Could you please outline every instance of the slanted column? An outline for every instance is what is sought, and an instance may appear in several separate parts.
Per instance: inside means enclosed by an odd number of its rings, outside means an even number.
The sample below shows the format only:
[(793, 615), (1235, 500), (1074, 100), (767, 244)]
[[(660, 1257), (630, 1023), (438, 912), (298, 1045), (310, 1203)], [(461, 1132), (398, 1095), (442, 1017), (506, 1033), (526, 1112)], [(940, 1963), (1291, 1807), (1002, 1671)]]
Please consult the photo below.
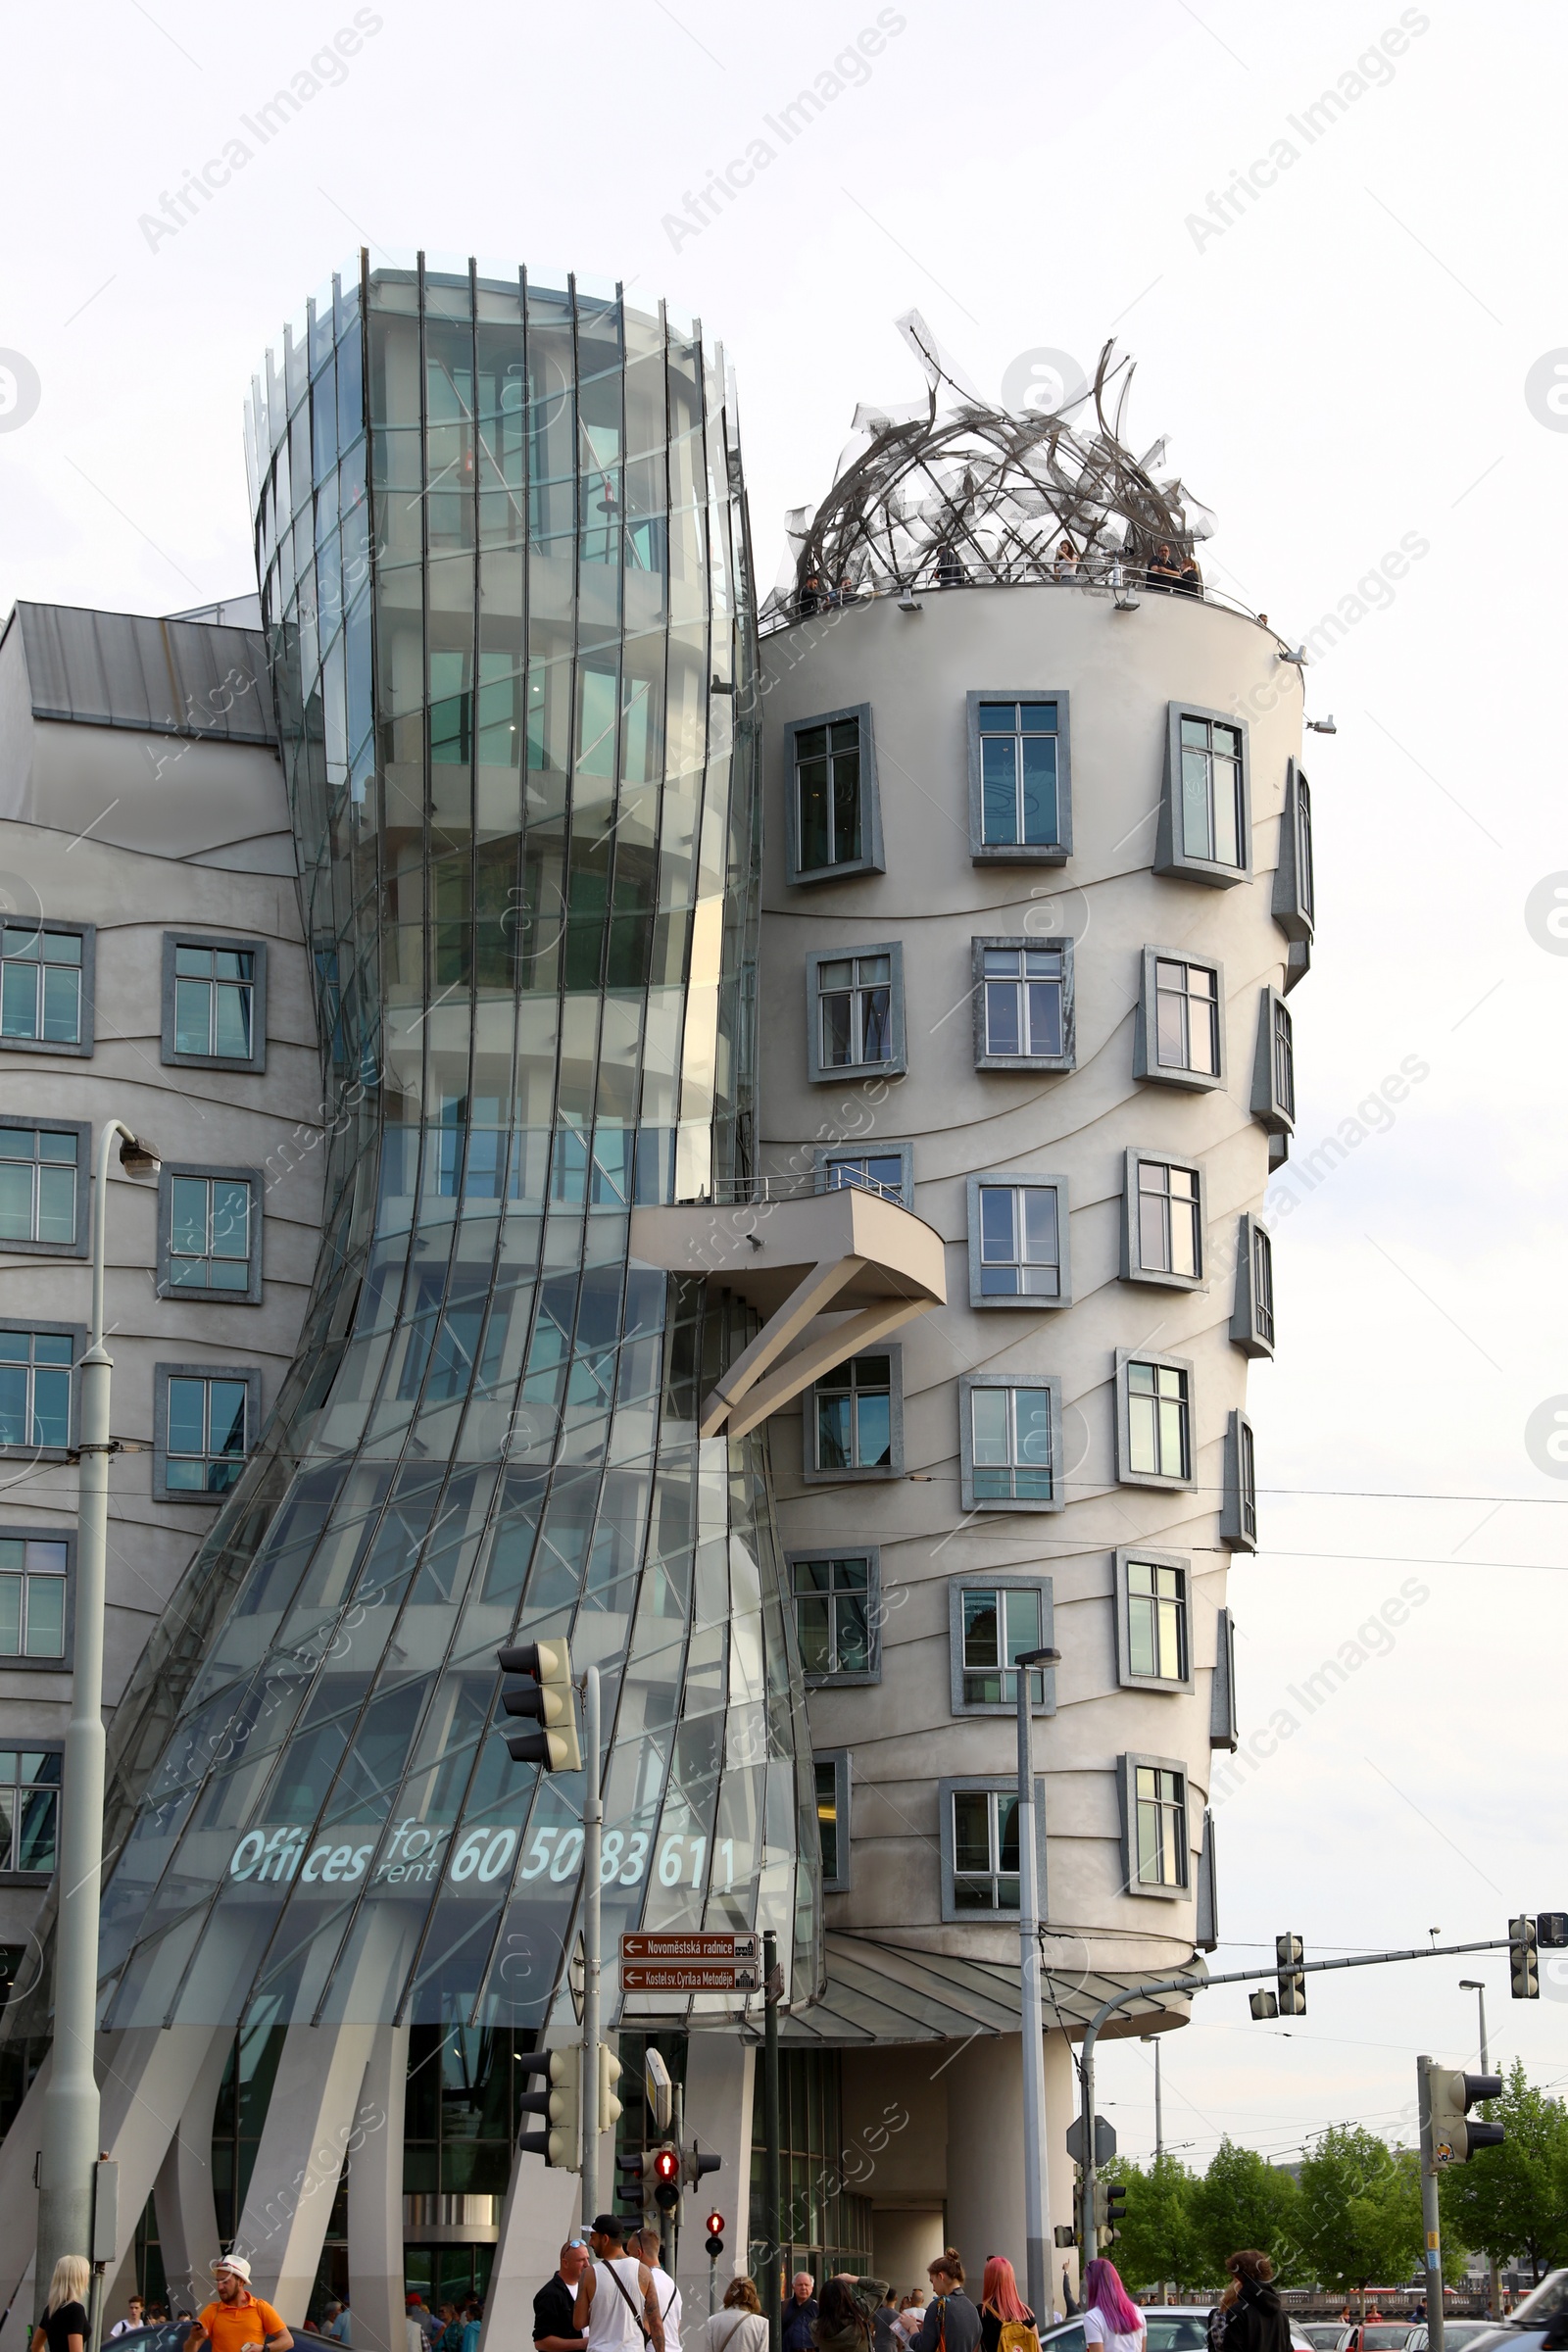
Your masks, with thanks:
[(213, 2186), (212, 2152), (214, 2115), (223, 2074), (234, 2045), (233, 2034), (225, 2028), (215, 2033), (155, 2181), (154, 2195), (160, 2246), (172, 2309), (177, 2309), (176, 2297), (187, 2292), (191, 2311), (199, 2310), (212, 2293), (212, 2264), (220, 2249)]
[(366, 2024), (316, 2027), (296, 2024), (288, 2028), (234, 2247), (253, 2263), (252, 2289), (275, 2305), (291, 2328), (302, 2327), (317, 2275), (337, 2183), (345, 2158), (357, 2156), (373, 2131), (383, 2129), (380, 2111), (365, 2098), (364, 2085), (377, 2029)]
[(405, 2352), (405, 2289), (403, 2248), (403, 2185), (404, 2115), (408, 2071), (409, 2028), (385, 2026), (376, 2029), (363, 2085), (364, 2137), (348, 2160), (348, 2254), (355, 2352)]

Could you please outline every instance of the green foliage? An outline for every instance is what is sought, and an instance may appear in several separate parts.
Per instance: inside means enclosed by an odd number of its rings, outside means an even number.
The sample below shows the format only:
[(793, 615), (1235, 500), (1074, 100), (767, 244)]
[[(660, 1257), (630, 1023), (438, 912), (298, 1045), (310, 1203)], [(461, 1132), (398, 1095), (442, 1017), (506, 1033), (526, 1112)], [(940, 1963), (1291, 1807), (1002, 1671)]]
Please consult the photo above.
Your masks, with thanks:
[(1441, 2178), (1440, 2199), (1445, 2241), (1480, 2251), (1500, 2264), (1522, 2251), (1540, 2277), (1543, 2266), (1568, 2257), (1568, 2107), (1527, 2083), (1522, 2064), (1516, 2060), (1506, 2080), (1503, 2095), (1472, 2112), (1503, 2125), (1508, 2136), (1501, 2146), (1478, 2150), (1468, 2163), (1449, 2167)]
[(1410, 2150), (1392, 2148), (1360, 2127), (1338, 2127), (1327, 2131), (1300, 2167), (1299, 2231), (1302, 2254), (1314, 2278), (1339, 2292), (1404, 2280), (1420, 2263), (1424, 2252), (1418, 2157)]
[(1206, 2175), (1197, 2185), (1192, 2208), (1202, 2259), (1204, 2283), (1223, 2283), (1226, 2257), (1241, 2248), (1257, 2248), (1271, 2255), (1279, 2284), (1297, 2284), (1306, 2276), (1300, 2246), (1300, 2193), (1291, 2174), (1268, 2164), (1258, 2153), (1236, 2145), (1226, 2136), (1210, 2162)]
[(1194, 2197), (1200, 2184), (1179, 2158), (1165, 2153), (1145, 2172), (1125, 2158), (1115, 2158), (1102, 2171), (1102, 2179), (1121, 2181), (1127, 2188), (1127, 2204), (1120, 2233), (1110, 2252), (1125, 2281), (1139, 2281), (1135, 2293), (1164, 2281), (1181, 2288), (1200, 2283), (1204, 2274), (1193, 2213)]

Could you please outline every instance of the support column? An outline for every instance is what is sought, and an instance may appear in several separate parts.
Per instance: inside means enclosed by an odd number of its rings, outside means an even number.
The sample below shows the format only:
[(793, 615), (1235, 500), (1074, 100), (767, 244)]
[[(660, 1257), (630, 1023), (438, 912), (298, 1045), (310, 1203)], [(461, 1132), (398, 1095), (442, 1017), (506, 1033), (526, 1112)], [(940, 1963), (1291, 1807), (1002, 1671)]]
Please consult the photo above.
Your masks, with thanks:
[(253, 2290), (275, 2305), (291, 2328), (302, 2327), (317, 2273), (337, 2183), (345, 2157), (355, 2155), (373, 2132), (384, 2131), (383, 2111), (364, 2099), (363, 2086), (377, 2029), (368, 2024), (315, 2027), (296, 2024), (288, 2028), (235, 2243), (253, 2264)]
[(194, 2313), (213, 2293), (212, 2264), (220, 2249), (213, 2186), (212, 2150), (214, 2112), (223, 2074), (234, 2045), (233, 2033), (227, 2029), (216, 2032), (155, 2182), (154, 2193), (159, 2238), (172, 2311), (177, 2310), (180, 2295)]
[(355, 2352), (405, 2352), (405, 2286), (403, 2253), (403, 2174), (405, 2102), (408, 2073), (409, 2028), (377, 2027), (363, 2085), (362, 2107), (385, 2119), (368, 2132), (363, 2143), (351, 2159), (348, 2180), (348, 2253)]
[(1022, 2282), (1024, 2272), (1024, 2206), (1020, 2153), (1023, 2131), (1021, 2045), (1019, 2035), (977, 2036), (948, 2070), (948, 2220), (951, 2241), (960, 2255), (971, 2281), (979, 2282), (988, 2253), (1005, 2253)]
[[(1050, 2189), (1049, 2219), (1053, 2229), (1074, 2225), (1074, 2167), (1066, 2149), (1066, 2132), (1077, 2115), (1078, 2086), (1069, 2038), (1061, 2031), (1048, 2031), (1045, 2039), (1046, 2120)], [(1050, 2273), (1052, 2309), (1060, 2311), (1062, 2272), (1066, 2269), (1076, 2296), (1080, 2279), (1076, 2248), (1057, 2249), (1053, 2242)], [(1041, 2316), (1041, 2326), (1046, 2325), (1049, 2314)]]
[(540, 2154), (516, 2154), (502, 2216), (485, 2307), (480, 2352), (515, 2352), (530, 2341), (532, 2298), (557, 2268), (561, 2245), (577, 2230), (581, 2184), (578, 2173), (548, 2168)]
[(700, 2191), (685, 2191), (678, 2277), (689, 2336), (706, 2318), (709, 2267), (702, 2220), (711, 2204), (726, 2216), (725, 2252), (717, 2261), (718, 2300), (731, 2279), (748, 2272), (749, 2211), (757, 2051), (734, 2034), (693, 2033), (688, 2039), (684, 2098), (685, 2138), (689, 2146), (694, 2133), (704, 2149), (721, 2157), (720, 2170), (707, 2178)]

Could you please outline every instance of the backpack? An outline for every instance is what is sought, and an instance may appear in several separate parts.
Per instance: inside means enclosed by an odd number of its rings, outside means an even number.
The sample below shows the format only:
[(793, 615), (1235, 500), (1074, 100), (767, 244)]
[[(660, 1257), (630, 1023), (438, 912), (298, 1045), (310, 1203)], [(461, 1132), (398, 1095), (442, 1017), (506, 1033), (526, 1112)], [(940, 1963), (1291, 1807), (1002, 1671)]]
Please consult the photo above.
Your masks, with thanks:
[(1005, 2322), (1002, 2326), (999, 2337), (998, 2352), (1041, 2352), (1039, 2337), (1035, 2326), (1017, 2322)]

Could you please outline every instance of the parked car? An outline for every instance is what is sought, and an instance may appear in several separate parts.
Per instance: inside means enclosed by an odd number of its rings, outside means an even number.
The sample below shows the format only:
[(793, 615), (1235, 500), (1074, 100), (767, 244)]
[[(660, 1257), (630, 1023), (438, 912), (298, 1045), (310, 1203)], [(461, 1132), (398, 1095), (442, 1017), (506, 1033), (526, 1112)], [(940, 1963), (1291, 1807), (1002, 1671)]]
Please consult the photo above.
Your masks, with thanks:
[[(1204, 2352), (1210, 2315), (1210, 2306), (1156, 2305), (1145, 2307), (1147, 2333), (1146, 2352)], [(1088, 2352), (1081, 2319), (1069, 2319), (1052, 2328), (1040, 2330), (1042, 2352)], [(1311, 2345), (1300, 2328), (1293, 2320), (1290, 2325), (1292, 2352), (1319, 2352), (1319, 2348)]]
[(1343, 2322), (1309, 2322), (1300, 2324), (1300, 2331), (1312, 2348), (1312, 2352), (1346, 2352), (1348, 2341), (1354, 2331)]
[(116, 2352), (180, 2352), (191, 2331), (193, 2322), (187, 2318), (174, 2320), (129, 2329), (113, 2339)]
[[(1495, 2332), (1495, 2323), (1486, 2320), (1445, 2320), (1445, 2352), (1470, 2352), (1480, 2336)], [(1423, 2323), (1414, 2329), (1406, 2352), (1429, 2352), (1429, 2330)]]

